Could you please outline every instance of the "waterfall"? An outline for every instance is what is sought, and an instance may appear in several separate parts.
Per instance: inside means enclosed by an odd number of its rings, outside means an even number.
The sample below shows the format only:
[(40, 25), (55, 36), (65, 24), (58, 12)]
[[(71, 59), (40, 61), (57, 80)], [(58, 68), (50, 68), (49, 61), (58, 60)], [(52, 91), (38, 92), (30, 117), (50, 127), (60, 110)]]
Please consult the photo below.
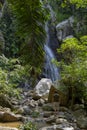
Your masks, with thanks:
[(53, 63), (52, 62), (53, 59), (56, 59), (54, 54), (52, 50), (49, 45), (50, 43), (51, 45), (49, 38), (50, 38), (49, 29), (46, 23), (45, 29), (47, 34), (46, 43), (44, 46), (45, 54), (45, 70), (44, 74), (45, 72), (45, 77), (48, 78), (49, 78), (53, 81), (57, 80), (58, 78), (59, 80), (59, 72), (57, 66)]

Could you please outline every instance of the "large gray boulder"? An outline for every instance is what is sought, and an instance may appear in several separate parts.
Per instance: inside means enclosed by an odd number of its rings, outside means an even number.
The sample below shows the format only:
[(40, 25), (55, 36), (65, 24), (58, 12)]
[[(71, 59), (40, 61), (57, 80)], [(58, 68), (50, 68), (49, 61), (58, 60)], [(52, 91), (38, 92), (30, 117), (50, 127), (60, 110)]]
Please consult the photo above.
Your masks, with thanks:
[(34, 90), (34, 96), (32, 97), (36, 98), (35, 97), (39, 99), (40, 98), (44, 98), (42, 99), (48, 98), (49, 91), (52, 85), (52, 81), (50, 79), (44, 78), (43, 79), (42, 78), (36, 86)]
[(56, 26), (57, 36), (58, 40), (61, 41), (64, 39), (68, 36), (73, 34), (73, 27), (74, 19), (75, 18), (71, 17), (70, 18), (60, 23)]

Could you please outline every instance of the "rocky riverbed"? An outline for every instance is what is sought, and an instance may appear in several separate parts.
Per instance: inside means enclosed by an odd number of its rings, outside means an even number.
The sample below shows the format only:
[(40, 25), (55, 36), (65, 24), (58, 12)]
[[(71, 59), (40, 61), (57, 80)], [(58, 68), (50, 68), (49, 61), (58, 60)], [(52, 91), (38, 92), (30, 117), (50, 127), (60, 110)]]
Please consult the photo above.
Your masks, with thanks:
[[(46, 85), (50, 85), (51, 87), (51, 83), (48, 84), (49, 80), (46, 80), (45, 85), (45, 90), (43, 89), (44, 83), (40, 84), (41, 85), (42, 85), (40, 92), (38, 86), (34, 89), (27, 91), (24, 90), (22, 91), (20, 100), (18, 99), (12, 98), (14, 99), (7, 99), (5, 95), (3, 95), (3, 108), (1, 105), (0, 110), (0, 130), (15, 130), (19, 129), (18, 127), (22, 124), (20, 123), (24, 124), (24, 122), (28, 121), (32, 122), (37, 125), (38, 130), (87, 130), (87, 114), (85, 110), (84, 109), (84, 105), (82, 104), (75, 104), (72, 112), (69, 108), (68, 108), (64, 106), (60, 106), (59, 109), (59, 111), (55, 112), (54, 110), (53, 103), (49, 103), (47, 99), (47, 95), (49, 95), (49, 89), (51, 88)], [(4, 103), (10, 104), (10, 107), (4, 107)], [(37, 91), (38, 94), (39, 92), (39, 95), (35, 95)], [(44, 92), (44, 97), (43, 95)], [(13, 127), (15, 128), (10, 128)]]

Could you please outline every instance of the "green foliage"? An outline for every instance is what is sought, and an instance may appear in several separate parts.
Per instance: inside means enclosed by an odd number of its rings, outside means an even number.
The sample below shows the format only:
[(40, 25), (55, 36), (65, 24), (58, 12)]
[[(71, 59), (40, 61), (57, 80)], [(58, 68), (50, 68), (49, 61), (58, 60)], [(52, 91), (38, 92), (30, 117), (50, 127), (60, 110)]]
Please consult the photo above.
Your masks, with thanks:
[(87, 57), (86, 56), (86, 46), (85, 46), (83, 41), (82, 45), (76, 38), (67, 38), (67, 39), (63, 41), (63, 43), (61, 47), (61, 49), (56, 50), (60, 53), (61, 53), (62, 56), (64, 61), (67, 63), (65, 64), (72, 63), (73, 60), (76, 60), (74, 59), (79, 57), (79, 59), (84, 57), (81, 56)]
[[(72, 4), (76, 4), (77, 9), (78, 8), (83, 7), (83, 8), (87, 6), (87, 0), (70, 0), (71, 5)], [(66, 2), (67, 0), (64, 1)]]
[(72, 14), (71, 8), (68, 6), (66, 7), (65, 5), (63, 8), (62, 4), (64, 4), (63, 1), (57, 0), (51, 1), (53, 0), (49, 0), (49, 2), (55, 12), (56, 16), (56, 21), (57, 25), (59, 21), (60, 22), (70, 17)]
[(81, 37), (79, 36), (86, 35), (87, 33), (87, 23), (86, 25), (87, 21), (87, 14), (86, 16), (87, 12), (87, 7), (86, 9), (87, 5), (87, 0), (69, 0), (71, 1), (67, 0), (64, 0), (62, 4), (65, 5), (66, 9), (68, 7), (69, 8), (70, 6), (70, 11), (71, 9), (72, 13), (75, 17), (77, 21), (76, 20), (76, 25), (75, 29), (77, 29), (73, 31), (75, 31), (74, 34), (75, 32), (75, 36)]
[(0, 11), (2, 8), (2, 3), (0, 1)]
[(68, 18), (69, 18), (70, 14), (61, 12), (62, 11), (58, 11), (56, 14), (56, 19), (59, 23), (60, 22)]
[(38, 111), (34, 111), (33, 113), (32, 111), (32, 117), (36, 118), (39, 117), (40, 113)]
[(55, 1), (49, 0), (49, 2), (53, 8), (56, 14), (56, 23), (57, 25), (59, 21), (60, 22), (64, 20), (69, 18), (69, 17), (73, 15), (75, 20), (74, 27), (73, 26), (74, 34), (77, 38), (78, 37), (82, 36), (87, 34), (87, 23), (86, 25), (87, 21), (87, 7), (86, 9), (87, 4), (87, 0), (53, 0)]
[(81, 42), (85, 45), (87, 45), (87, 35), (86, 35), (84, 36), (83, 36), (80, 38)]
[(74, 103), (76, 98), (80, 100), (83, 99), (87, 99), (87, 47), (86, 43), (87, 39), (87, 36), (84, 36), (80, 38), (80, 41), (75, 38), (69, 38), (65, 40), (61, 46), (60, 50), (59, 48), (57, 52), (62, 54), (62, 59), (63, 59), (60, 63), (56, 63), (60, 65), (61, 71), (61, 81), (63, 82), (64, 86), (66, 86), (69, 91), (71, 95), (70, 96), (72, 100), (72, 106), (73, 104)]
[(37, 128), (35, 124), (31, 122), (28, 122), (26, 123), (20, 127), (20, 130), (37, 130)]
[(29, 65), (27, 70), (27, 67), (25, 67), (21, 66), (21, 65), (18, 59), (10, 59), (6, 58), (3, 54), (3, 56), (0, 56), (0, 93), (8, 94), (10, 96), (17, 96), (18, 98), (20, 90), (16, 87), (22, 82), (26, 81), (27, 79), (28, 76), (29, 78), (29, 72), (28, 74), (29, 70), (28, 72), (29, 68)]
[(22, 59), (23, 59), (25, 63), (29, 63), (32, 66), (37, 67), (41, 67), (43, 62), (43, 58), (44, 54), (43, 53), (43, 44), (45, 40), (45, 32), (44, 27), (47, 16), (46, 18), (46, 12), (43, 7), (42, 2), (41, 4), (40, 0), (33, 0), (35, 1), (29, 0), (22, 1), (20, 0), (8, 0), (9, 5), (11, 8), (14, 14), (15, 18), (15, 22), (17, 29), (17, 33), (23, 40), (24, 38), (24, 42), (21, 48), (21, 53)]
[(20, 39), (17, 35), (16, 32), (16, 26), (14, 22), (14, 18), (15, 19), (12, 13), (12, 11), (8, 8), (8, 4), (7, 1), (4, 5), (2, 15), (2, 17), (0, 21), (0, 28), (3, 34), (5, 40), (4, 43), (5, 41), (4, 50), (4, 54), (8, 57), (17, 57), (19, 54), (20, 45), (22, 41)]

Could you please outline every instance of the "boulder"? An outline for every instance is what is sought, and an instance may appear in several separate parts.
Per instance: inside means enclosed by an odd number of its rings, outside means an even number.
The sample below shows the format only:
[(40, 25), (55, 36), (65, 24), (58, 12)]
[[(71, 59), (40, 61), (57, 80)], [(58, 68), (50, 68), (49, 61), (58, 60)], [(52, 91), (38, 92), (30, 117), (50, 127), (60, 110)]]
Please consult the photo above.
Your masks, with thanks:
[(71, 17), (70, 18), (60, 23), (56, 26), (57, 36), (58, 40), (61, 41), (64, 39), (68, 36), (73, 34), (73, 27), (74, 19), (75, 18)]
[(19, 121), (23, 118), (22, 117), (21, 115), (16, 115), (10, 112), (0, 112), (0, 121), (3, 122), (12, 122)]
[(48, 98), (49, 91), (52, 85), (52, 81), (50, 79), (44, 78), (43, 79), (42, 78), (36, 86), (34, 90), (34, 93), (33, 98), (36, 99), (43, 98), (44, 99)]
[(67, 120), (62, 118), (57, 118), (56, 120), (56, 124), (60, 124), (67, 123)]

